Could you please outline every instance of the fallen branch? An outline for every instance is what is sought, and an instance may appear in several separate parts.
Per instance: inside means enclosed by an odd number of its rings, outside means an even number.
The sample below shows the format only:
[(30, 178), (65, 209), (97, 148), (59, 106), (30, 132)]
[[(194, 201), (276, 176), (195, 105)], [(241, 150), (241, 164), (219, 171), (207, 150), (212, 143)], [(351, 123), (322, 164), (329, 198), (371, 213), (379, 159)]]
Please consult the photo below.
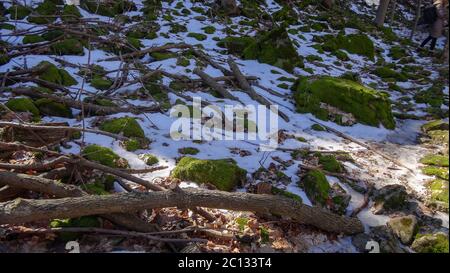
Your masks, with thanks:
[(192, 72), (194, 73), (200, 77), (206, 84), (215, 90), (221, 95), (225, 98), (232, 100), (240, 101), (239, 100), (238, 98), (234, 96), (221, 85), (219, 84), (212, 78), (208, 75), (199, 69), (197, 68)]
[(98, 60), (98, 62), (107, 61), (116, 61), (121, 60), (121, 58), (125, 59), (138, 57), (146, 54), (156, 52), (163, 51), (176, 48), (178, 49), (191, 48), (192, 46), (188, 44), (180, 43), (178, 44), (169, 44), (162, 46), (156, 47), (152, 47), (142, 50), (136, 51), (131, 53), (123, 54), (121, 57), (117, 56)]
[(363, 232), (364, 228), (359, 219), (338, 215), (321, 208), (308, 206), (291, 199), (281, 196), (235, 192), (212, 191), (197, 189), (182, 189), (178, 188), (174, 190), (142, 193), (121, 193), (103, 196), (88, 196), (47, 200), (18, 199), (0, 204), (0, 224), (16, 224), (58, 218), (71, 218), (89, 215), (136, 211), (144, 209), (170, 207), (179, 207), (183, 208), (195, 206), (242, 211), (251, 211), (259, 213), (267, 213), (292, 218), (300, 223), (314, 226), (322, 230), (335, 233), (354, 234)]

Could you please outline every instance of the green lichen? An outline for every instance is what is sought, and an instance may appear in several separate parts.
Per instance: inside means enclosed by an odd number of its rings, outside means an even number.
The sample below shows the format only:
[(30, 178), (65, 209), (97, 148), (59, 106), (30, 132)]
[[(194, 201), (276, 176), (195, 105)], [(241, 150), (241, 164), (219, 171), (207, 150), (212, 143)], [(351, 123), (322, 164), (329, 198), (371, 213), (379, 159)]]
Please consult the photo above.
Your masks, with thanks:
[(71, 118), (73, 117), (71, 109), (67, 106), (63, 104), (47, 98), (42, 98), (35, 101), (35, 104), (38, 108), (40, 112), (41, 113), (45, 115), (62, 117)]
[(145, 138), (145, 135), (143, 130), (135, 118), (129, 117), (122, 117), (104, 121), (100, 126), (101, 130), (113, 133), (118, 134), (122, 133), (124, 136), (129, 137)]
[(36, 118), (40, 114), (39, 110), (35, 105), (31, 99), (27, 98), (11, 98), (5, 105), (11, 110), (15, 112), (27, 112), (32, 113)]
[(181, 154), (195, 155), (199, 153), (199, 150), (197, 148), (191, 147), (183, 147), (185, 148), (181, 148), (177, 151)]
[(79, 40), (72, 38), (68, 38), (70, 39), (66, 39), (56, 42), (57, 43), (51, 45), (50, 48), (51, 52), (56, 55), (62, 56), (63, 55), (84, 55), (84, 48), (82, 44)]
[(238, 167), (235, 162), (231, 162), (225, 159), (213, 160), (203, 160), (190, 157), (183, 157), (172, 172), (172, 176), (178, 179), (192, 181), (198, 183), (208, 183), (213, 185), (220, 190), (229, 191), (231, 190), (241, 183), (246, 178), (246, 171)]
[(124, 159), (121, 158), (116, 154), (109, 148), (103, 147), (99, 145), (93, 144), (95, 145), (90, 145), (85, 147), (82, 152), (82, 155), (89, 160), (94, 161), (106, 166), (114, 168), (123, 168), (128, 166), (128, 162)]
[(353, 114), (357, 121), (364, 124), (372, 126), (379, 126), (380, 122), (386, 128), (391, 129), (395, 129), (395, 122), (391, 110), (391, 106), (387, 96), (373, 89), (352, 81), (344, 79), (326, 76), (313, 80), (309, 80), (305, 78), (300, 79), (298, 84), (294, 85), (295, 91), (294, 97), (297, 105), (297, 110), (302, 113), (312, 113), (317, 117), (324, 120), (328, 120), (329, 116), (327, 110), (321, 107), (321, 103), (325, 103), (335, 107), (345, 112)]
[(59, 69), (53, 64), (46, 61), (44, 61), (38, 64), (38, 68), (44, 68), (44, 71), (39, 75), (39, 79), (54, 83), (55, 83), (66, 86), (70, 86), (76, 84), (77, 84), (77, 82), (68, 72), (63, 69)]
[(310, 170), (302, 179), (299, 183), (299, 186), (303, 188), (308, 197), (312, 202), (320, 204), (325, 205), (329, 197), (330, 186), (324, 174), (319, 170)]

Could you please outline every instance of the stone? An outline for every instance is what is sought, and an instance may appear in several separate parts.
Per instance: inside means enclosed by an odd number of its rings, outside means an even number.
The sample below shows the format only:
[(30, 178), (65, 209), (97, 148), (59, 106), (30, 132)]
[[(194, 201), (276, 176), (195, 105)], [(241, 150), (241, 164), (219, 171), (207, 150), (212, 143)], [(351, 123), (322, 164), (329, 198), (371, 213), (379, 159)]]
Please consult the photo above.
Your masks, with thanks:
[(402, 243), (407, 245), (411, 243), (413, 241), (414, 237), (418, 230), (418, 223), (417, 218), (413, 215), (410, 215), (406, 216), (402, 216), (393, 218), (388, 221), (387, 226), (390, 228), (394, 235), (395, 235), (399, 238)]

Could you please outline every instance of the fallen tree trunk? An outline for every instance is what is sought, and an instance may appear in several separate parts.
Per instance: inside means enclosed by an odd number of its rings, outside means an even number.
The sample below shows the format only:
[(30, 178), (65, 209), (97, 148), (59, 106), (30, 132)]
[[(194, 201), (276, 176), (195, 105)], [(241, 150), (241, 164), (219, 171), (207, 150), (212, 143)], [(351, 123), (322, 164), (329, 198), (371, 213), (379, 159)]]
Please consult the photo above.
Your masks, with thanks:
[(163, 46), (155, 47), (151, 47), (146, 49), (133, 52), (132, 53), (124, 54), (121, 57), (117, 56), (99, 60), (97, 61), (117, 61), (123, 59), (138, 57), (146, 54), (156, 52), (163, 51), (176, 48), (179, 49), (192, 48), (192, 46), (188, 44), (182, 43), (178, 43), (180, 44), (168, 44)]
[(195, 206), (243, 211), (251, 211), (261, 213), (267, 213), (292, 218), (300, 223), (314, 226), (322, 230), (335, 233), (354, 234), (363, 232), (364, 228), (359, 219), (338, 215), (318, 207), (311, 207), (285, 197), (270, 195), (261, 195), (238, 192), (213, 191), (197, 189), (182, 189), (178, 188), (174, 190), (142, 193), (121, 193), (104, 196), (84, 196), (80, 197), (44, 200), (16, 199), (8, 202), (0, 203), (0, 224), (18, 224), (27, 222), (59, 218), (71, 218), (89, 215), (116, 213), (122, 213), (144, 209), (170, 207), (186, 208)]

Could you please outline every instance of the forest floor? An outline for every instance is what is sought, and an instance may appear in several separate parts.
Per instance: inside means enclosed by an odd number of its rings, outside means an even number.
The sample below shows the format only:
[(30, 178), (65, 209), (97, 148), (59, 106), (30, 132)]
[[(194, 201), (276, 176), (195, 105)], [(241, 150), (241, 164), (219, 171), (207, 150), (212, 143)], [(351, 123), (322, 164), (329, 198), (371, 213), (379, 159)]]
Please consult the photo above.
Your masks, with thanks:
[[(367, 241), (374, 240), (380, 243), (383, 252), (424, 251), (412, 241), (441, 232), (448, 238), (448, 68), (440, 60), (446, 37), (439, 38), (436, 51), (418, 50), (418, 45), (428, 34), (428, 29), (418, 29), (412, 41), (408, 40), (415, 10), (399, 1), (393, 22), (389, 22), (380, 30), (371, 25), (377, 9), (360, 0), (329, 10), (314, 4), (288, 7), (296, 12), (283, 12), (283, 1), (240, 1), (248, 12), (235, 16), (226, 16), (214, 9), (213, 1), (162, 1), (159, 7), (156, 1), (132, 1), (136, 9), (110, 16), (102, 16), (81, 6), (77, 8), (83, 23), (63, 21), (60, 17), (50, 23), (38, 24), (29, 21), (30, 16), (14, 20), (9, 2), (4, 2), (0, 12), (5, 20), (0, 25), (0, 36), (4, 53), (12, 56), (0, 66), (2, 81), (1, 102), (16, 113), (3, 110), (1, 120), (5, 122), (33, 122), (48, 123), (66, 123), (70, 126), (102, 129), (105, 120), (133, 116), (151, 144), (134, 149), (127, 146), (121, 141), (106, 135), (84, 132), (80, 138), (66, 140), (58, 148), (58, 154), (84, 155), (84, 147), (95, 144), (108, 148), (126, 161), (131, 169), (148, 169), (148, 153), (158, 158), (158, 163), (152, 166), (166, 166), (162, 170), (134, 175), (145, 180), (158, 183), (170, 176), (182, 156), (186, 155), (200, 159), (233, 159), (238, 166), (247, 172), (247, 178), (233, 191), (259, 193), (257, 183), (268, 183), (273, 188), (299, 196), (304, 204), (330, 207), (327, 203), (322, 205), (302, 182), (308, 174), (308, 165), (318, 169), (326, 168), (320, 158), (329, 154), (339, 170), (324, 172), (331, 191), (337, 191), (348, 200), (341, 214), (359, 218), (366, 232), (358, 235), (338, 235), (282, 219), (243, 212), (215, 209), (206, 209), (219, 218), (211, 224), (187, 210), (168, 208), (146, 211), (140, 217), (166, 231), (191, 227), (221, 230), (221, 235), (199, 231), (178, 236), (206, 238), (207, 244), (198, 244), (201, 251), (216, 252), (364, 252)], [(211, 60), (229, 70), (227, 61), (231, 55), (244, 75), (257, 78), (252, 83), (254, 90), (280, 109), (290, 120), (278, 119), (278, 147), (271, 151), (262, 151), (260, 146), (267, 143), (259, 140), (214, 140), (208, 141), (174, 140), (169, 133), (175, 117), (170, 116), (168, 109), (176, 104), (192, 105), (191, 97), (201, 97), (203, 101), (219, 106), (244, 104), (258, 106), (258, 102), (231, 81), (221, 82), (237, 100), (220, 97), (200, 81), (194, 70), (198, 68), (211, 77), (227, 76), (207, 60)], [(363, 124), (350, 115), (350, 125), (321, 119), (312, 113), (299, 113), (295, 94), (302, 85), (297, 79), (315, 80), (323, 76), (344, 77), (384, 93), (391, 105), (396, 128)], [(151, 252), (170, 251), (165, 244), (149, 239), (92, 233), (65, 237), (58, 233), (33, 234), (30, 230), (49, 226), (49, 220), (18, 225), (0, 225), (0, 246), (0, 252), (63, 252), (68, 237), (77, 239), (83, 252), (140, 251)], [(283, 25), (294, 50), (303, 62), (292, 69), (284, 69), (273, 62), (245, 58), (238, 45), (226, 48), (222, 42), (229, 37), (256, 36), (274, 25)], [(120, 112), (101, 116), (82, 115), (81, 109), (70, 108), (70, 116), (34, 101), (41, 113), (36, 115), (15, 107), (10, 101), (19, 97), (13, 89), (42, 86), (39, 92), (83, 100), (90, 99), (103, 106), (118, 105), (135, 109), (160, 105), (161, 111)], [(41, 82), (7, 77), (12, 72), (35, 68), (45, 60), (69, 73), (76, 83), (66, 86), (59, 81), (57, 90)], [(59, 52), (50, 45), (38, 52), (19, 53), (57, 37), (55, 28), (81, 41), (82, 51), (75, 54)], [(327, 52), (327, 41), (338, 35), (345, 35), (364, 34), (374, 46), (372, 54), (365, 43)], [(56, 157), (34, 152), (17, 151), (1, 159), (0, 163), (27, 164), (47, 162)], [(127, 53), (170, 44), (184, 43), (202, 50), (209, 58), (201, 58), (185, 47), (128, 58)], [(412, 238), (403, 243), (393, 222), (400, 217), (413, 217), (417, 223), (411, 231)], [(133, 182), (115, 180), (110, 188), (101, 186), (102, 194), (144, 189)], [(67, 183), (83, 186), (97, 183), (100, 174), (84, 174), (86, 182), (70, 177)], [(101, 66), (104, 73), (95, 82), (92, 70), (86, 73), (91, 65)], [(94, 36), (78, 36), (74, 31), (90, 26)], [(25, 43), (26, 36), (44, 36), (48, 32), (52, 38), (40, 38), (37, 43)], [(194, 86), (187, 84), (178, 89), (177, 80), (173, 75), (188, 78)], [(22, 192), (20, 196), (26, 198), (45, 198), (35, 192)], [(156, 79), (143, 76), (153, 70), (165, 71)], [(123, 46), (115, 48), (96, 39), (121, 42)], [(180, 187), (200, 187), (195, 182), (182, 181)], [(439, 120), (439, 126), (429, 131), (424, 125)], [(440, 163), (427, 163), (424, 156), (445, 161)], [(104, 219), (100, 224), (103, 229), (115, 227)], [(272, 20), (257, 17), (254, 13), (269, 14)], [(40, 173), (32, 169), (25, 173), (32, 175)], [(32, 1), (35, 8), (43, 1)], [(430, 132), (440, 132), (441, 139)], [(169, 87), (165, 93), (160, 86)], [(67, 45), (72, 51), (77, 46)], [(391, 208), (386, 204), (396, 202)]]

